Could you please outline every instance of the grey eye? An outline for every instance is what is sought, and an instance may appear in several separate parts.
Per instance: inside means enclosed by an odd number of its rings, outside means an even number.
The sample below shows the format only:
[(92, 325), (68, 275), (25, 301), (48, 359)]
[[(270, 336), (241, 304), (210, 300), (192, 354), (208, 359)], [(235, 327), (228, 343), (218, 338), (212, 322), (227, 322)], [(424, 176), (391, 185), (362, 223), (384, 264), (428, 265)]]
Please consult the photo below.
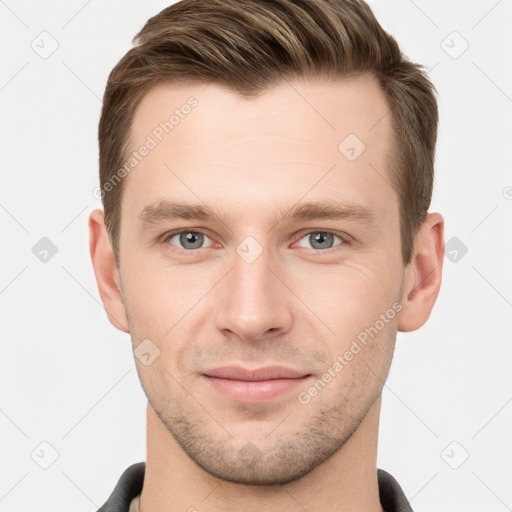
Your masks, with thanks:
[[(169, 238), (169, 242), (183, 249), (191, 250), (198, 249), (211, 245), (211, 242), (209, 245), (203, 246), (205, 240), (209, 240), (209, 237), (202, 233), (194, 231), (184, 231), (180, 233), (177, 233)], [(177, 238), (179, 240), (179, 244), (174, 243), (173, 240)]]
[(333, 243), (335, 239), (336, 239), (342, 242), (341, 238), (332, 233), (328, 232), (317, 231), (308, 234), (300, 240), (305, 240), (305, 238), (310, 245), (306, 246), (299, 243), (300, 247), (305, 247), (322, 250), (323, 249), (328, 249), (333, 247)]

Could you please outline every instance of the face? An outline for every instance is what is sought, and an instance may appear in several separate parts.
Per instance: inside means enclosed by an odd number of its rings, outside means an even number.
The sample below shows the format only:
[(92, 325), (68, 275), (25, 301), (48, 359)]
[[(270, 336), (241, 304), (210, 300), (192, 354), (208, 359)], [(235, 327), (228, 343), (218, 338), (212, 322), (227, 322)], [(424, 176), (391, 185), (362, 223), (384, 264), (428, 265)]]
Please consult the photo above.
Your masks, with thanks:
[[(286, 483), (307, 474), (338, 451), (351, 436), (380, 395), (392, 359), (404, 274), (401, 257), (398, 196), (390, 185), (389, 152), (391, 133), (388, 105), (376, 82), (369, 76), (328, 83), (319, 79), (285, 82), (251, 102), (215, 85), (158, 85), (145, 96), (136, 113), (131, 134), (131, 150), (152, 146), (127, 175), (121, 211), (119, 280), (124, 305), (134, 349), (144, 340), (149, 353), (147, 366), (136, 359), (139, 376), (151, 408), (189, 457), (211, 474), (233, 482), (259, 484)], [(248, 371), (280, 366), (271, 374), (252, 374), (253, 383), (233, 374), (222, 374), (219, 368), (234, 367)], [(164, 124), (178, 108), (172, 128)], [(294, 378), (282, 373), (282, 368), (295, 370)]]

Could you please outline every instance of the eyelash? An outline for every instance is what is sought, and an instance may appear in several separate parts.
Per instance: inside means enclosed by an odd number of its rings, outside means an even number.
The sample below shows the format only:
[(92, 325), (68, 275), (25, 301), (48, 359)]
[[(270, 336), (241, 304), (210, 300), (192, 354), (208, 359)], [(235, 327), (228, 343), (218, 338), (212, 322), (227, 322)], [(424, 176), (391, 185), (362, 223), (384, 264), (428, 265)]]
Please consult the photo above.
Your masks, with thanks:
[[(341, 243), (326, 249), (304, 248), (309, 249), (315, 253), (320, 255), (332, 252), (338, 247), (351, 245), (351, 239), (348, 235), (328, 230), (311, 230), (306, 232), (301, 233), (294, 243), (298, 242), (308, 235), (320, 233), (325, 234), (331, 234), (340, 239)], [(213, 238), (206, 232), (199, 230), (184, 229), (167, 233), (163, 237), (162, 243), (171, 245), (170, 241), (174, 236), (186, 233), (198, 233), (206, 236), (211, 239)], [(196, 249), (189, 250), (173, 245), (173, 247), (183, 252), (192, 253), (199, 251), (201, 249), (206, 249), (210, 247), (203, 247)]]

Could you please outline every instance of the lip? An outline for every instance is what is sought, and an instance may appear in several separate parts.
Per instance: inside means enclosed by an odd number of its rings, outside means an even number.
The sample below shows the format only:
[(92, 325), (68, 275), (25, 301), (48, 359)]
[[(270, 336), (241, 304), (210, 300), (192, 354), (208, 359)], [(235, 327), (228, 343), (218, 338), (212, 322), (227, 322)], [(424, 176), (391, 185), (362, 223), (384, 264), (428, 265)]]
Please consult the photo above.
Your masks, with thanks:
[(276, 379), (291, 379), (303, 377), (309, 374), (289, 368), (278, 366), (268, 366), (263, 368), (252, 370), (245, 369), (241, 367), (222, 367), (216, 368), (203, 372), (205, 376), (246, 381), (264, 381)]
[(294, 369), (277, 366), (271, 366), (258, 369), (250, 370), (239, 367), (222, 367), (205, 371), (202, 376), (213, 389), (233, 400), (248, 403), (258, 403), (274, 399), (291, 391), (311, 377), (311, 375)]

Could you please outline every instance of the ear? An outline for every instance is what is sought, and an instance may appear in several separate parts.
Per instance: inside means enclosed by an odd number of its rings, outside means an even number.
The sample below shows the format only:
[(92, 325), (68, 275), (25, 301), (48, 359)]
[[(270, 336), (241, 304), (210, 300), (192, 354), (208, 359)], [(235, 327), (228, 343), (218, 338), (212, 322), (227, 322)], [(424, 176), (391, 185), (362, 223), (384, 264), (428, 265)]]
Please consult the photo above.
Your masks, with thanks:
[(92, 211), (89, 217), (89, 246), (91, 258), (100, 295), (109, 320), (113, 326), (122, 331), (128, 333), (129, 331), (126, 313), (120, 290), (120, 279), (108, 233), (104, 220), (104, 214), (103, 210), (97, 209)]
[(430, 213), (420, 227), (416, 236), (413, 255), (411, 261), (407, 266), (405, 270), (404, 289), (402, 299), (402, 309), (399, 316), (398, 325), (398, 330), (404, 332), (413, 331), (419, 328), (428, 320), (440, 289), (442, 278), (442, 270), (444, 258), (444, 218), (438, 213)]

